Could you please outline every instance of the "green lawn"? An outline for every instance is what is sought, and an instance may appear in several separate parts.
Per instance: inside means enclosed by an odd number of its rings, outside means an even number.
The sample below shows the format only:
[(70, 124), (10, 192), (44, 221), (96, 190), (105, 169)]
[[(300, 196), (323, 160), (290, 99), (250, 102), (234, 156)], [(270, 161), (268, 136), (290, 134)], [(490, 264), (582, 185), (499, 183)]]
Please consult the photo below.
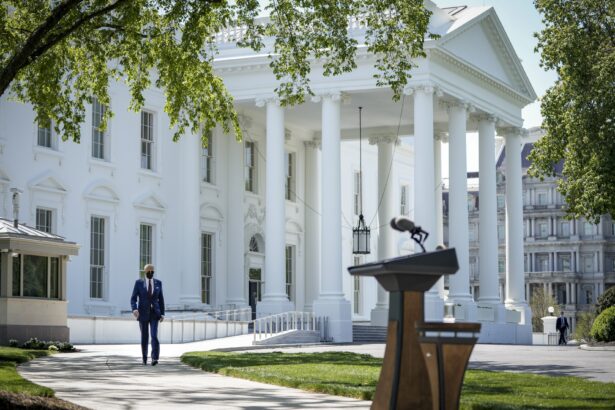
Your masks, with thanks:
[[(264, 353), (189, 352), (183, 355), (181, 359), (184, 363), (212, 372), (262, 382), (324, 393), (371, 400), (379, 376), (382, 360), (371, 356), (345, 352), (305, 353), (292, 354), (279, 352)], [(466, 373), (461, 399), (461, 409), (507, 409), (524, 410), (537, 408), (548, 409), (615, 409), (615, 383), (594, 382), (572, 377), (556, 377), (517, 373), (471, 370)]]
[(23, 379), (16, 371), (16, 364), (23, 363), (38, 357), (46, 356), (50, 353), (45, 350), (33, 350), (5, 347), (0, 347), (0, 391), (29, 394), (28, 395), (51, 397), (55, 394), (52, 389), (40, 386)]

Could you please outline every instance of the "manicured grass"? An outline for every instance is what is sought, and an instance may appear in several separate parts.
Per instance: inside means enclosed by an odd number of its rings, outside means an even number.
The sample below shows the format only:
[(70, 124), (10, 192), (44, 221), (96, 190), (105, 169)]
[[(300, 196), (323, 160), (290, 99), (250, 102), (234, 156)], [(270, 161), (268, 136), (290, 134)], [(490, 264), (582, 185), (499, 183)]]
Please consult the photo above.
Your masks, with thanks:
[(51, 397), (55, 394), (52, 389), (40, 386), (23, 379), (16, 371), (16, 364), (23, 363), (38, 357), (47, 356), (50, 352), (43, 350), (33, 350), (5, 347), (0, 347), (0, 391), (29, 394), (28, 395)]
[[(345, 352), (305, 353), (292, 354), (279, 352), (262, 353), (189, 352), (183, 355), (181, 361), (204, 370), (230, 376), (317, 392), (370, 400), (375, 390), (380, 371), (382, 360), (371, 356)], [(615, 383), (594, 382), (572, 377), (557, 377), (518, 373), (498, 372), (471, 370), (466, 373), (461, 399), (461, 409), (507, 409), (524, 410), (536, 408), (551, 409), (615, 409)]]
[(22, 378), (16, 371), (17, 364), (23, 363), (38, 357), (48, 356), (50, 352), (46, 350), (35, 350), (6, 347), (0, 346), (0, 409), (23, 409), (76, 410), (86, 410), (82, 407), (54, 397), (54, 390), (40, 386)]

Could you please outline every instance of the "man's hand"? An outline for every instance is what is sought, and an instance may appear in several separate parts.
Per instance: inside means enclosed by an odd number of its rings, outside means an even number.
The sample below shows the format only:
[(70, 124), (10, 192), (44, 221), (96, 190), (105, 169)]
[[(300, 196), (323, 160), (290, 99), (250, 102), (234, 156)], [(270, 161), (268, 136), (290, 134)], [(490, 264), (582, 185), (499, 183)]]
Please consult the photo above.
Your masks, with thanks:
[(136, 308), (132, 313), (135, 318), (138, 319), (139, 317), (139, 312)]
[(164, 316), (160, 316), (160, 320), (158, 321), (163, 322), (164, 318)]

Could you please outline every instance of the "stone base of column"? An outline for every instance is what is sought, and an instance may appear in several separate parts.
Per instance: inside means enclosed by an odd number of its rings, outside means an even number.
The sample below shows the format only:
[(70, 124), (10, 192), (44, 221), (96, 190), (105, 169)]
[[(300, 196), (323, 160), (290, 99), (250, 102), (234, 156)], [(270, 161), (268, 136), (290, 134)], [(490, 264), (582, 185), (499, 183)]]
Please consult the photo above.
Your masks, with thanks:
[(256, 309), (256, 314), (257, 318), (263, 317), (286, 312), (294, 311), (295, 309), (294, 304), (284, 297), (277, 298), (271, 298), (265, 299), (260, 302), (257, 302)]
[(506, 301), (505, 306), (507, 310), (514, 310), (520, 312), (520, 320), (516, 328), (516, 344), (525, 344), (532, 345), (532, 321), (531, 323), (532, 314), (530, 306), (526, 302)]
[(531, 325), (532, 312), (530, 306), (525, 302), (505, 301), (505, 308), (509, 310), (515, 310), (521, 312), (521, 319), (520, 324), (527, 324)]
[(501, 303), (496, 301), (487, 301), (479, 300), (476, 305), (477, 305), (477, 313), (476, 320), (483, 322), (506, 323), (506, 310), (505, 305)]
[(444, 315), (444, 301), (439, 295), (436, 288), (432, 287), (432, 289), (425, 294), (424, 301), (424, 311), (425, 321), (429, 321), (442, 322)]
[(225, 306), (226, 305), (230, 305), (234, 306), (234, 309), (240, 309), (250, 307), (245, 299), (227, 299)]
[(206, 305), (202, 303), (201, 298), (197, 295), (180, 295), (180, 303), (185, 306), (184, 307), (184, 308), (191, 309), (198, 309), (202, 308)]
[(370, 315), (370, 324), (373, 326), (388, 326), (389, 310), (387, 306), (383, 306), (375, 305), (377, 306), (371, 310)]
[(475, 322), (477, 319), (477, 305), (471, 296), (467, 297), (451, 296), (449, 295), (447, 302), (454, 304), (454, 316), (456, 322)]
[(327, 299), (321, 298), (314, 301), (313, 306), (314, 314), (319, 317), (328, 317), (328, 336), (334, 343), (348, 343), (352, 342), (352, 323), (351, 306), (350, 302), (346, 300), (343, 298)]

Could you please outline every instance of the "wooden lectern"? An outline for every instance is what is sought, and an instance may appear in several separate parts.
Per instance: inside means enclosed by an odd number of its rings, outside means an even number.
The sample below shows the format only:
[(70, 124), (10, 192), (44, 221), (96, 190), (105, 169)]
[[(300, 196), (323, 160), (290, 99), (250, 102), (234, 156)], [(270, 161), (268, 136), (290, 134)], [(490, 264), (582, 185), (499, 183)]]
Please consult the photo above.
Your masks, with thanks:
[[(459, 269), (455, 250), (453, 248), (416, 254), (350, 267), (349, 271), (352, 275), (373, 276), (390, 294), (389, 317), (387, 335), (387, 341), (383, 365), (372, 404), (372, 409), (439, 409), (447, 408), (440, 398), (444, 385), (439, 390), (432, 383), (444, 378), (436, 373), (443, 363), (428, 366), (425, 358), (432, 353), (422, 351), (421, 345), (428, 341), (420, 338), (416, 328), (424, 324), (424, 293), (430, 289), (443, 274), (453, 274)], [(461, 378), (457, 389), (459, 393), (467, 361), (467, 357), (461, 369)], [(447, 323), (439, 326), (444, 326), (446, 331)]]

